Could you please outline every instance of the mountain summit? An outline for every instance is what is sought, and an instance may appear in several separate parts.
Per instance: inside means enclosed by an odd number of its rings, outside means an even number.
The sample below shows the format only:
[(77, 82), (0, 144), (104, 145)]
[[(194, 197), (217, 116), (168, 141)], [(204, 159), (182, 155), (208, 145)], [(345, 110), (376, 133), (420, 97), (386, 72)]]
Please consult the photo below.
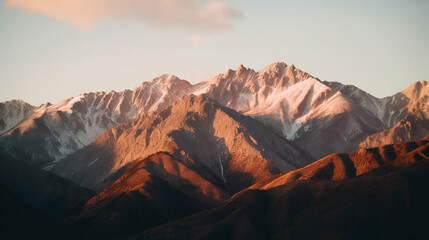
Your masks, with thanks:
[[(194, 85), (173, 75), (165, 74), (141, 85), (132, 91), (88, 93), (66, 99), (54, 105), (44, 105), (27, 111), (28, 115), (19, 116), (14, 114), (15, 120), (7, 126), (3, 126), (4, 132), (0, 138), (0, 144), (7, 153), (19, 159), (24, 159), (49, 169), (59, 160), (90, 144), (94, 139), (106, 131), (120, 124), (134, 120), (139, 116), (161, 111), (176, 101), (191, 94), (198, 95), (204, 94), (218, 104), (232, 109), (259, 121), (285, 139), (293, 142), (312, 155), (314, 159), (322, 158), (332, 153), (357, 151), (359, 148), (372, 147), (404, 141), (416, 140), (429, 133), (427, 126), (428, 116), (428, 85), (426, 81), (417, 82), (402, 92), (390, 97), (379, 99), (351, 85), (346, 85), (336, 82), (321, 81), (296, 67), (282, 62), (276, 62), (258, 71), (240, 65), (235, 71), (231, 69), (208, 80)], [(1, 119), (11, 118), (0, 112)], [(0, 126), (5, 125), (0, 118)]]

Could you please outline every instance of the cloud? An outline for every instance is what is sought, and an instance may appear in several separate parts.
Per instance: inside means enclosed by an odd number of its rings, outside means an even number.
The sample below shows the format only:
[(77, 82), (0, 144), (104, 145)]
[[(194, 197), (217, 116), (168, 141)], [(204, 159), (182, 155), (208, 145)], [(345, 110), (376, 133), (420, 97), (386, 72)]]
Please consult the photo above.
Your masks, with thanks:
[(193, 47), (198, 48), (199, 48), (204, 44), (205, 40), (202, 36), (196, 35), (188, 35), (187, 38), (190, 42)]
[(107, 19), (138, 19), (158, 28), (179, 28), (202, 32), (209, 32), (227, 30), (232, 28), (235, 20), (242, 17), (242, 13), (238, 10), (233, 8), (224, 0), (7, 0), (3, 6), (10, 8), (18, 8), (25, 11), (39, 13), (60, 20), (65, 21), (82, 30), (86, 30), (90, 29), (98, 23)]

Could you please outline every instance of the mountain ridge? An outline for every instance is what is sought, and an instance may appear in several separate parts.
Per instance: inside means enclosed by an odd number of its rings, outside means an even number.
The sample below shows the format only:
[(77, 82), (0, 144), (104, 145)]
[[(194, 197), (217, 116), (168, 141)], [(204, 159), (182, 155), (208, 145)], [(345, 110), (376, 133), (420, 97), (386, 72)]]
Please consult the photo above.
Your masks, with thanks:
[[(306, 179), (291, 179), (287, 181), (279, 181), (290, 173), (278, 176), (266, 185), (244, 190), (236, 194), (222, 204), (215, 208), (208, 210), (149, 229), (121, 239), (286, 239), (374, 239), (419, 238), (428, 236), (427, 210), (426, 203), (429, 196), (428, 188), (429, 152), (429, 145), (427, 140), (419, 143), (409, 142), (398, 144), (398, 156), (389, 155), (387, 163), (359, 176), (347, 176), (342, 179), (332, 179), (324, 171), (317, 177)], [(369, 156), (368, 160), (377, 162), (377, 157)], [(413, 151), (417, 151), (424, 155), (415, 155)]]
[(309, 163), (311, 158), (293, 147), (289, 142), (267, 129), (259, 122), (249, 117), (244, 116), (226, 107), (219, 105), (204, 95), (196, 96), (191, 94), (176, 102), (160, 112), (142, 116), (132, 122), (123, 124), (111, 129), (96, 139), (87, 147), (62, 160), (54, 167), (53, 171), (82, 185), (98, 191), (103, 189), (111, 183), (103, 183), (103, 179), (136, 160), (138, 158), (147, 156), (160, 151), (168, 152), (181, 160), (185, 165), (199, 172), (207, 179), (224, 189), (228, 189), (234, 192), (253, 181), (270, 176), (274, 172), (287, 169), (292, 169)]
[[(275, 62), (258, 71), (240, 65), (235, 71), (231, 69), (208, 80), (196, 84), (192, 84), (173, 75), (165, 74), (146, 82), (132, 90), (89, 93), (66, 99), (54, 105), (46, 104), (34, 109), (34, 113), (0, 137), (0, 146), (17, 159), (29, 159), (37, 165), (50, 169), (60, 160), (89, 144), (107, 130), (122, 123), (131, 121), (138, 116), (160, 111), (181, 98), (190, 94), (205, 94), (220, 104), (257, 119), (286, 139), (291, 140), (305, 149), (316, 159), (326, 156), (334, 152), (352, 152), (363, 147), (373, 147), (385, 144), (418, 139), (429, 131), (424, 126), (428, 118), (428, 108), (426, 104), (429, 95), (426, 81), (416, 82), (405, 90), (392, 96), (379, 99), (351, 85), (343, 85), (337, 82), (322, 81), (295, 67), (282, 62)], [(412, 131), (420, 134), (407, 135), (407, 126), (399, 123), (405, 119), (414, 119), (420, 127)]]

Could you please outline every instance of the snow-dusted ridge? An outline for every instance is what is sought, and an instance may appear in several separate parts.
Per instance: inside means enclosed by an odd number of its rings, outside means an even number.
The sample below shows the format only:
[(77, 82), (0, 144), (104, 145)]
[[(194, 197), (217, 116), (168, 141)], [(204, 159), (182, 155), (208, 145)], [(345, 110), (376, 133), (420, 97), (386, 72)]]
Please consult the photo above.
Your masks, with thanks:
[[(427, 81), (418, 82), (403, 92), (390, 97), (379, 99), (353, 86), (332, 82), (323, 82), (295, 67), (278, 61), (258, 71), (240, 65), (236, 70), (229, 69), (226, 73), (217, 75), (210, 80), (193, 85), (168, 73), (142, 84), (133, 90), (87, 93), (67, 99), (53, 105), (44, 105), (32, 110), (31, 116), (18, 117), (20, 123), (2, 135), (0, 142), (7, 143), (9, 154), (29, 158), (34, 162), (49, 162), (56, 161), (87, 145), (102, 133), (116, 125), (130, 121), (140, 115), (159, 111), (185, 96), (191, 94), (198, 95), (205, 94), (220, 104), (260, 120), (279, 134), (294, 142), (311, 153), (315, 157), (322, 157), (333, 152), (347, 152), (356, 150), (361, 142), (370, 136), (393, 127), (406, 116), (420, 111), (425, 120), (428, 114), (427, 100), (428, 94)], [(0, 112), (2, 119), (5, 116)]]
[(147, 82), (143, 83), (132, 91), (131, 90), (89, 93), (66, 99), (54, 105), (46, 104), (34, 109), (33, 113), (25, 118), (21, 123), (3, 134), (0, 140), (3, 146), (8, 145), (7, 150), (12, 156), (26, 158), (36, 163), (49, 164), (53, 161), (57, 161), (89, 144), (97, 137), (107, 130), (121, 123), (130, 121), (140, 114), (146, 114), (153, 111), (159, 111), (190, 92), (192, 85), (171, 75), (166, 74)]

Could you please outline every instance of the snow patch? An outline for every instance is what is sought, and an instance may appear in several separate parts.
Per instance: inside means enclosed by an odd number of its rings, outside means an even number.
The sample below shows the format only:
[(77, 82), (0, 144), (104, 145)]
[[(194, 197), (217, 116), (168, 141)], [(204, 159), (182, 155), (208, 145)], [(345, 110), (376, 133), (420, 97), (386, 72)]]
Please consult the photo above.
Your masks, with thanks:
[(72, 108), (74, 104), (80, 101), (84, 98), (84, 96), (83, 94), (75, 97), (74, 97), (70, 100), (65, 103), (65, 105), (59, 107), (58, 110), (61, 111), (69, 113), (71, 113), (73, 112)]

